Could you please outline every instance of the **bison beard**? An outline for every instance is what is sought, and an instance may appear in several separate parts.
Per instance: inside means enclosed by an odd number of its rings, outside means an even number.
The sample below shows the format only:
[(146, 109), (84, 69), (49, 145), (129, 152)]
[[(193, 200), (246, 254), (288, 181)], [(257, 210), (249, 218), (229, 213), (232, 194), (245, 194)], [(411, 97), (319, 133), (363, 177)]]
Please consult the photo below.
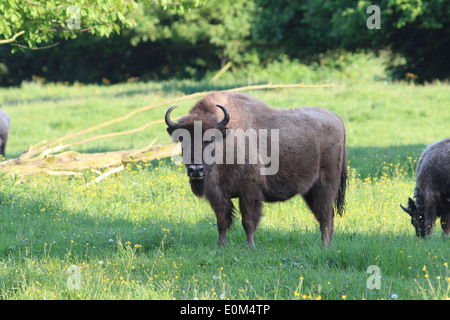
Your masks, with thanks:
[[(168, 110), (165, 117), (168, 132), (175, 140), (177, 136), (174, 132), (178, 129), (186, 130), (194, 136), (194, 123), (202, 122), (202, 132), (211, 129), (217, 129), (223, 131), (223, 141), (236, 138), (232, 132), (261, 129), (279, 131), (279, 171), (272, 175), (261, 175), (262, 163), (229, 164), (223, 162), (210, 164), (190, 162), (185, 164), (188, 170), (192, 192), (199, 197), (205, 197), (209, 202), (216, 215), (219, 238), (219, 246), (225, 246), (227, 230), (231, 227), (235, 210), (231, 198), (238, 198), (243, 227), (246, 233), (248, 245), (254, 247), (254, 235), (262, 215), (263, 202), (284, 201), (298, 194), (301, 195), (319, 222), (324, 247), (330, 243), (333, 236), (335, 207), (338, 214), (342, 215), (345, 205), (345, 194), (347, 179), (347, 168), (345, 144), (345, 130), (341, 119), (335, 114), (322, 108), (272, 109), (259, 100), (241, 93), (214, 92), (197, 102), (188, 115), (183, 117), (176, 123), (169, 118), (174, 106)], [(191, 174), (196, 168), (202, 168), (202, 178)], [(220, 144), (215, 140), (215, 146)]]
[(191, 180), (190, 183), (192, 192), (198, 197), (203, 197), (204, 195), (204, 183), (203, 179), (201, 180)]

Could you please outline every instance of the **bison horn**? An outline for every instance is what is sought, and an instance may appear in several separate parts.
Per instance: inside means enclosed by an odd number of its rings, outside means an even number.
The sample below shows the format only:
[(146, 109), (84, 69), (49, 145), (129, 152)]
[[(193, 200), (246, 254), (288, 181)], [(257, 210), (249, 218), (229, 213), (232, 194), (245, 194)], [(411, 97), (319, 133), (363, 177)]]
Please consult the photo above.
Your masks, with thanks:
[(220, 129), (225, 127), (228, 123), (230, 119), (230, 116), (228, 112), (225, 107), (219, 105), (215, 105), (218, 107), (223, 111), (224, 115), (224, 119), (217, 124), (217, 128), (219, 128)]
[(406, 208), (400, 204), (400, 207), (407, 213), (411, 216), (412, 216), (412, 211), (408, 208)]
[(165, 121), (168, 127), (174, 129), (178, 128), (179, 126), (178, 124), (174, 122), (170, 119), (170, 115), (171, 113), (177, 106), (175, 105), (168, 109), (165, 115)]

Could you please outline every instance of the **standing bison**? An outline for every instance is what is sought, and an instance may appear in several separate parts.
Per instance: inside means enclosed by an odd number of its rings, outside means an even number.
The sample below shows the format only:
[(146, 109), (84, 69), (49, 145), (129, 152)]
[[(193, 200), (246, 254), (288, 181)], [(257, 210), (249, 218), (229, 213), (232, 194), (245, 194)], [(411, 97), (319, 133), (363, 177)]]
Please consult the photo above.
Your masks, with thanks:
[(321, 108), (275, 109), (250, 96), (240, 93), (212, 92), (197, 102), (190, 112), (176, 123), (169, 116), (176, 106), (170, 107), (165, 116), (168, 132), (174, 141), (182, 141), (183, 161), (186, 166), (192, 191), (197, 197), (205, 197), (209, 202), (216, 215), (220, 246), (226, 245), (226, 232), (232, 226), (234, 207), (231, 198), (238, 198), (243, 227), (246, 233), (248, 244), (254, 249), (254, 235), (262, 214), (262, 202), (284, 201), (298, 194), (302, 196), (320, 224), (322, 243), (326, 247), (332, 239), (334, 226), (334, 208), (341, 216), (344, 209), (347, 172), (345, 141), (345, 129), (342, 121), (336, 114)]
[(1, 156), (5, 157), (6, 153), (6, 146), (10, 124), (10, 118), (8, 114), (4, 111), (0, 109), (0, 152)]
[(400, 207), (411, 216), (411, 222), (415, 229), (417, 237), (423, 237), (430, 236), (437, 217), (441, 217), (441, 225), (445, 236), (449, 236), (450, 232), (450, 137), (431, 145), (424, 151), (418, 163), (416, 170), (416, 186), (414, 192), (415, 201), (410, 198), (408, 200), (408, 208)]

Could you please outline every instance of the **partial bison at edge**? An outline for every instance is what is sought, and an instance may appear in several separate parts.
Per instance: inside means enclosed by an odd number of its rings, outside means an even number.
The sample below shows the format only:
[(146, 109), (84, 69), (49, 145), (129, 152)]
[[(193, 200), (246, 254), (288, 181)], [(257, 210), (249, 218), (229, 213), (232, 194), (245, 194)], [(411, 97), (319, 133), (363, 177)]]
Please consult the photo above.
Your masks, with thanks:
[(254, 235), (262, 214), (263, 202), (285, 201), (298, 194), (302, 196), (320, 224), (322, 242), (325, 247), (331, 242), (333, 234), (335, 209), (341, 216), (344, 210), (347, 175), (347, 168), (344, 124), (339, 116), (325, 109), (306, 107), (294, 109), (275, 109), (248, 95), (240, 93), (212, 92), (196, 103), (189, 113), (177, 122), (171, 120), (170, 115), (175, 107), (171, 107), (167, 112), (165, 118), (167, 129), (173, 140), (182, 142), (183, 160), (186, 167), (192, 191), (197, 197), (205, 197), (209, 202), (216, 215), (220, 246), (226, 245), (226, 232), (232, 225), (234, 210), (231, 198), (238, 198), (243, 227), (246, 233), (248, 245), (254, 247)]
[(408, 208), (400, 207), (411, 216), (411, 223), (415, 228), (416, 236), (424, 238), (431, 235), (432, 229), (438, 217), (441, 217), (441, 225), (445, 236), (449, 236), (450, 232), (450, 137), (431, 145), (424, 151), (417, 165), (416, 172), (416, 186), (414, 190), (414, 199), (408, 198)]
[(6, 147), (10, 125), (10, 118), (8, 114), (4, 111), (0, 109), (0, 152), (1, 156), (5, 157), (6, 155)]

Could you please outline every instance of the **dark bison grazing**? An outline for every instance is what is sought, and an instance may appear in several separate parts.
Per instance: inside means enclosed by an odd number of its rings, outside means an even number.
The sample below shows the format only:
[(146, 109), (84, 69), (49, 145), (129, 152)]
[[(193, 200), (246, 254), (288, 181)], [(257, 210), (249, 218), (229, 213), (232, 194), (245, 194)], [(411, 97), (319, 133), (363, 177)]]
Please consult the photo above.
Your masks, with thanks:
[(192, 191), (197, 196), (207, 198), (216, 216), (219, 235), (219, 246), (226, 245), (226, 233), (232, 224), (234, 209), (231, 199), (238, 198), (243, 227), (246, 233), (248, 244), (254, 248), (254, 235), (261, 217), (263, 202), (284, 201), (298, 194), (302, 196), (320, 224), (322, 242), (325, 246), (329, 244), (333, 235), (335, 209), (341, 216), (344, 209), (347, 170), (344, 125), (339, 116), (325, 109), (306, 107), (294, 109), (275, 109), (250, 96), (240, 93), (212, 92), (197, 102), (190, 112), (176, 123), (169, 117), (175, 106), (168, 110), (165, 117), (168, 131), (174, 141), (182, 141), (183, 161), (186, 166)]
[(408, 198), (408, 208), (400, 207), (411, 216), (411, 222), (415, 228), (417, 237), (423, 237), (430, 236), (437, 217), (441, 217), (441, 225), (445, 236), (449, 236), (450, 232), (450, 137), (431, 145), (423, 152), (416, 168), (416, 186), (414, 192), (414, 200)]
[(0, 153), (4, 158), (6, 154), (6, 144), (8, 139), (8, 135), (10, 124), (10, 118), (8, 114), (2, 110), (0, 110)]

